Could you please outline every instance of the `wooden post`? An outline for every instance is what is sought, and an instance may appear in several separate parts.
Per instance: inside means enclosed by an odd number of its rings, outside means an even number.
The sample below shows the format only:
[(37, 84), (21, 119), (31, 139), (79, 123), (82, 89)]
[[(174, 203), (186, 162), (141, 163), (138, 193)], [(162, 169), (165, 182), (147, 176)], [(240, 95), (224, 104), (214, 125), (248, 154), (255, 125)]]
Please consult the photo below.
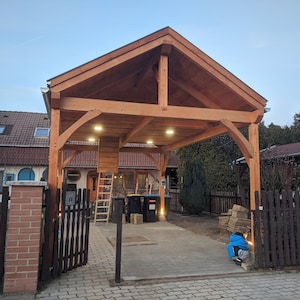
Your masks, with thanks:
[(168, 102), (168, 56), (162, 55), (160, 57), (158, 75), (158, 103), (162, 108), (163, 110), (167, 110)]
[[(56, 201), (56, 192), (58, 185), (58, 177), (59, 179), (58, 172), (60, 163), (61, 163), (59, 150), (57, 146), (57, 143), (60, 132), (60, 110), (51, 108), (51, 126), (50, 137), (49, 158), (48, 181), (48, 186), (51, 191), (50, 220), (55, 219)], [(49, 240), (49, 263), (52, 263), (53, 246), (54, 238), (54, 223), (51, 223), (50, 227), (51, 225)]]
[(171, 152), (169, 151), (160, 154), (160, 169), (159, 167), (160, 173), (160, 186), (159, 190), (160, 192), (160, 210), (158, 213), (160, 221), (161, 220), (165, 220), (166, 211), (165, 200), (165, 187), (166, 183), (165, 180), (165, 175), (166, 167), (170, 157)]
[[(251, 158), (249, 158), (249, 162), (250, 182), (250, 210), (253, 211), (256, 209), (255, 200), (255, 192), (258, 192), (258, 196), (260, 200), (261, 191), (260, 184), (260, 167), (259, 144), (259, 139), (258, 124), (250, 124), (248, 128), (249, 141), (253, 147), (254, 152), (254, 156)], [(251, 240), (254, 246), (254, 226), (253, 221), (254, 223), (253, 213), (251, 213)]]

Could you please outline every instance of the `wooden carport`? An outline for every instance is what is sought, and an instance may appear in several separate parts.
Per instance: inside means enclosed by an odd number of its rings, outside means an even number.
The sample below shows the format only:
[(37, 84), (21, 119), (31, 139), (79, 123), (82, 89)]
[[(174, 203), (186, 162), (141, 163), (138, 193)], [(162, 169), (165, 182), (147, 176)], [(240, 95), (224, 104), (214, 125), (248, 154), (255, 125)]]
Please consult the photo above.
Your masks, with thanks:
[[(245, 157), (250, 169), (250, 208), (255, 209), (254, 191), (260, 191), (258, 124), (263, 117), (266, 100), (244, 83), (172, 29), (167, 27), (143, 38), (49, 80), (47, 90), (42, 91), (51, 121), (50, 149), (48, 182), (50, 189), (54, 190), (61, 185), (63, 169), (73, 157), (82, 151), (89, 150), (98, 151), (98, 146), (88, 142), (88, 138), (94, 137), (96, 141), (100, 139), (100, 150), (102, 141), (108, 144), (113, 140), (113, 148), (102, 147), (98, 169), (115, 172), (118, 165), (116, 156), (109, 154), (121, 151), (142, 152), (151, 157), (151, 153), (160, 152), (160, 161), (156, 161), (162, 180), (171, 151), (198, 142), (224, 134), (229, 134), (235, 141)], [(243, 127), (248, 127), (248, 141), (238, 130)], [(62, 153), (67, 149), (74, 150), (73, 155), (66, 158)], [(161, 186), (160, 193), (162, 209), (164, 201), (164, 188)], [(150, 139), (154, 142), (152, 146), (139, 147)], [(102, 126), (102, 132), (95, 131), (95, 126)], [(174, 134), (167, 134), (167, 130), (172, 130)], [(101, 164), (109, 160), (109, 166)], [(111, 156), (116, 158), (110, 162)]]

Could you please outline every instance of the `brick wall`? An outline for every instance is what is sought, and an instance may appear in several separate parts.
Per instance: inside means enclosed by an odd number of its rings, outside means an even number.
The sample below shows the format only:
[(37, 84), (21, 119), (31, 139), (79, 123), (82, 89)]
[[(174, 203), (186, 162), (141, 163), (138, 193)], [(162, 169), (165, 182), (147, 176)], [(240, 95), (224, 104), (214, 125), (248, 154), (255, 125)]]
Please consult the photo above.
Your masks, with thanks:
[(43, 189), (43, 185), (35, 185), (31, 186), (27, 182), (26, 185), (12, 185), (11, 194), (10, 210), (9, 210), (5, 259), (5, 269), (3, 289), (3, 293), (22, 292), (35, 292), (37, 288), (39, 263), (40, 244), (41, 232), (41, 217), (42, 209)]

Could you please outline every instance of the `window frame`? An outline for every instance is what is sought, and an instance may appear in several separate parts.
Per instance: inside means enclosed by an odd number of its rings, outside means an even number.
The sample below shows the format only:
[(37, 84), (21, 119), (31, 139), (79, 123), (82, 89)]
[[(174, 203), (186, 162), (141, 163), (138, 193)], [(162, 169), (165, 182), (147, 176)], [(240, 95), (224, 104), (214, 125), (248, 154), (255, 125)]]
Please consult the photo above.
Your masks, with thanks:
[[(50, 132), (50, 128), (42, 127), (37, 127), (35, 128), (34, 137), (39, 138), (49, 138)], [(38, 134), (38, 132), (44, 132), (45, 131), (48, 133), (44, 134)]]

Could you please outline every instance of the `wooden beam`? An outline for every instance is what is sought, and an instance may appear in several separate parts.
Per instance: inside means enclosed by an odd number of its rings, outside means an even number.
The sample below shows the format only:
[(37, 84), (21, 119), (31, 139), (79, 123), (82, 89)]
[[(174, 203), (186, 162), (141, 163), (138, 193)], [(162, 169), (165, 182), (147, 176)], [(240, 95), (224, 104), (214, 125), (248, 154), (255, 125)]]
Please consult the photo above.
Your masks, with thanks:
[(168, 105), (168, 110), (164, 111), (161, 106), (155, 104), (135, 103), (130, 102), (109, 100), (69, 97), (63, 97), (60, 104), (61, 110), (79, 111), (100, 110), (104, 113), (127, 115), (145, 116), (166, 118), (198, 120), (217, 122), (225, 118), (224, 116), (233, 122), (246, 124), (255, 123), (258, 117), (259, 113), (258, 111), (248, 112), (244, 111), (224, 110), (220, 109), (200, 108), (190, 107), (172, 106)]
[(225, 134), (227, 131), (223, 126), (219, 125), (206, 130), (205, 132), (193, 135), (168, 145), (161, 147), (161, 151), (165, 152), (166, 151), (170, 151), (178, 149), (195, 143), (198, 142), (206, 140), (222, 134)]
[(120, 148), (126, 144), (130, 139), (132, 137), (135, 135), (146, 126), (153, 120), (153, 117), (144, 117), (141, 122), (136, 125), (124, 138), (121, 138), (120, 143)]
[(188, 84), (181, 80), (180, 80), (173, 78), (170, 77), (169, 79), (176, 85), (182, 89), (193, 97), (201, 103), (206, 107), (210, 108), (214, 108), (218, 109), (221, 108), (221, 107), (211, 100), (209, 98), (199, 91), (192, 87)]
[(247, 162), (249, 163), (249, 159), (254, 157), (254, 152), (253, 147), (250, 143), (241, 133), (235, 126), (231, 121), (224, 119), (220, 121), (224, 127), (228, 129), (228, 133), (235, 141), (239, 148), (243, 154)]
[(254, 195), (255, 191), (258, 191), (260, 196), (260, 166), (259, 145), (259, 141), (258, 124), (250, 124), (248, 128), (248, 130), (249, 140), (253, 148), (253, 156), (250, 158), (248, 163), (250, 175), (250, 209), (253, 210), (255, 209), (255, 200)]
[(158, 104), (163, 110), (167, 110), (168, 102), (168, 56), (162, 55), (160, 57), (158, 73)]
[(74, 123), (59, 136), (57, 140), (57, 145), (58, 149), (61, 149), (64, 145), (66, 142), (75, 131), (87, 122), (93, 119), (101, 114), (102, 112), (98, 110), (91, 110), (87, 112), (84, 115)]

